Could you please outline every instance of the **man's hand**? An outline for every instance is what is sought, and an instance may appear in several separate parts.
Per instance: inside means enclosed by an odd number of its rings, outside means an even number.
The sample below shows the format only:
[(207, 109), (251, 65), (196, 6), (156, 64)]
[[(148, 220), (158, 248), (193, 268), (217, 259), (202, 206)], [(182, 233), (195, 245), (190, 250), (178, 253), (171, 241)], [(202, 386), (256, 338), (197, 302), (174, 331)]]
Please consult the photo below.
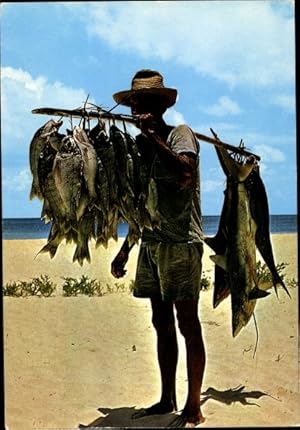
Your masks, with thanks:
[(119, 278), (124, 276), (126, 274), (126, 270), (124, 270), (125, 265), (128, 260), (128, 253), (127, 253), (122, 250), (121, 249), (111, 264), (111, 273), (115, 278)]
[(155, 124), (153, 120), (153, 115), (149, 113), (145, 114), (143, 114), (139, 115), (139, 119), (137, 123), (137, 127), (141, 129), (142, 134), (148, 135), (149, 134), (153, 134), (155, 131)]

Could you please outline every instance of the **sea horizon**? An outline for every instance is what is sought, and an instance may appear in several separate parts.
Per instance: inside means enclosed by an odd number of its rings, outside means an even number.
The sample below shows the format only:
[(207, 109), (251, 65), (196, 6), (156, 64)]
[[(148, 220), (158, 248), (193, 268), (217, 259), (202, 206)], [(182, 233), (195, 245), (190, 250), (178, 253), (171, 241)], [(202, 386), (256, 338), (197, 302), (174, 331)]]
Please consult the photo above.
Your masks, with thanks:
[[(6, 218), (2, 218), (2, 240), (35, 239), (46, 239), (48, 236), (50, 231), (51, 223), (46, 224), (41, 218), (37, 217), (32, 218), (30, 217), (8, 217)], [(270, 233), (297, 233), (298, 231), (297, 214), (273, 214), (269, 216), (270, 224)], [(203, 215), (203, 230), (205, 236), (212, 236), (216, 234), (219, 225), (220, 215)], [(118, 236), (121, 238), (126, 236), (128, 228), (128, 224), (123, 222), (118, 224)]]
[[(1, 218), (3, 219), (1, 220), (8, 219), (41, 219), (41, 218), (37, 216), (35, 217), (26, 216), (22, 217), (14, 217), (6, 216)], [(277, 213), (273, 214), (270, 214), (270, 216), (297, 216), (297, 214), (287, 213), (282, 213), (278, 214)], [(221, 215), (215, 214), (205, 214), (204, 217), (215, 217), (215, 216), (219, 217)]]

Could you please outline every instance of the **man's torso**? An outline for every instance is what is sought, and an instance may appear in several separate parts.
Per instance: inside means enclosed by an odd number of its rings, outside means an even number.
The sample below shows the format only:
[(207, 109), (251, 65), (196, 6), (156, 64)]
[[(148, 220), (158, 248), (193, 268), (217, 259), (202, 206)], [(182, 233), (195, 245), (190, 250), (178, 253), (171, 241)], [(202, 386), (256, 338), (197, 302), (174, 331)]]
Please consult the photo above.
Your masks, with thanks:
[(153, 223), (153, 228), (144, 227), (142, 238), (142, 242), (199, 242), (203, 241), (203, 235), (200, 196), (199, 150), (199, 145), (197, 140), (190, 128), (185, 125), (181, 125), (170, 130), (166, 143), (174, 152), (179, 153), (192, 154), (196, 157), (197, 165), (193, 179), (191, 184), (184, 188), (180, 186), (175, 177), (170, 171), (163, 161), (155, 151), (151, 143), (141, 136), (137, 136), (137, 142), (144, 161), (148, 165), (150, 179), (148, 189), (147, 208)]

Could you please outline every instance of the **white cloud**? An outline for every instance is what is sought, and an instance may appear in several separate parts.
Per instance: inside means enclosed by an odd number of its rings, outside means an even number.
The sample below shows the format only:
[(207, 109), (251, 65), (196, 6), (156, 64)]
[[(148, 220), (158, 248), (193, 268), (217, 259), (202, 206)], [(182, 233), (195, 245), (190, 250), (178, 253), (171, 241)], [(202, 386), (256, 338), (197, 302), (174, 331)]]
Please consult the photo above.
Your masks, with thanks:
[(166, 61), (172, 60), (182, 65), (191, 67), (200, 73), (224, 81), (231, 86), (243, 84), (256, 86), (293, 84), (294, 80), (295, 45), (293, 7), (286, 4), (284, 8), (276, 7), (276, 2), (262, 1), (203, 1), (189, 2), (183, 1), (145, 2), (101, 2), (91, 3), (84, 7), (82, 17), (86, 22), (86, 28), (89, 34), (104, 40), (117, 51), (130, 51), (147, 58), (156, 58)]
[(186, 122), (183, 115), (179, 112), (174, 109), (175, 108), (171, 108), (165, 113), (164, 118), (167, 123), (172, 125), (177, 126), (181, 124), (185, 124)]
[(24, 153), (24, 150), (28, 150), (28, 146), (33, 135), (37, 128), (41, 127), (49, 118), (49, 116), (43, 115), (36, 115), (31, 113), (32, 109), (40, 107), (76, 108), (82, 105), (87, 96), (83, 89), (76, 89), (64, 86), (61, 82), (50, 83), (45, 77), (40, 76), (36, 78), (32, 77), (29, 73), (21, 69), (15, 69), (11, 67), (3, 67), (1, 70), (1, 107), (2, 147), (6, 150), (12, 151), (16, 150)]
[(220, 190), (223, 190), (224, 186), (224, 181), (216, 180), (203, 180), (201, 184), (201, 192), (206, 193), (210, 193), (216, 191), (220, 192)]
[(241, 113), (241, 110), (237, 102), (233, 101), (233, 100), (226, 96), (221, 96), (218, 100), (216, 104), (206, 107), (200, 107), (200, 110), (208, 114), (213, 115), (220, 117), (226, 116), (229, 115), (237, 115)]
[(5, 188), (14, 192), (24, 191), (26, 190), (30, 190), (31, 185), (32, 181), (32, 177), (30, 172), (28, 167), (28, 169), (23, 169), (16, 173), (14, 173), (9, 169), (4, 169), (3, 172), (3, 179), (2, 183)]
[(26, 91), (27, 89), (29, 93), (35, 94), (37, 98), (41, 98), (43, 91), (43, 89), (46, 83), (46, 79), (43, 77), (38, 77), (37, 79), (33, 79), (29, 73), (24, 71), (21, 69), (14, 69), (10, 67), (3, 67), (1, 70), (1, 77), (3, 81), (8, 80), (18, 82), (23, 86)]
[(261, 159), (265, 161), (265, 163), (270, 163), (274, 162), (276, 163), (285, 161), (286, 157), (282, 151), (276, 148), (266, 145), (263, 144), (259, 145), (255, 145), (253, 148), (254, 152), (260, 155)]
[(276, 95), (278, 96), (274, 96), (271, 100), (271, 103), (282, 108), (283, 108), (283, 110), (289, 113), (294, 113), (296, 108), (295, 101), (295, 96), (285, 95)]
[[(285, 153), (277, 147), (286, 148), (287, 154), (291, 154), (291, 150), (295, 153), (291, 156), (296, 160), (296, 138), (292, 130), (290, 134), (276, 134), (262, 133), (246, 130), (248, 129), (242, 130), (240, 124), (220, 123), (215, 123), (211, 126), (217, 134), (220, 140), (234, 146), (239, 146), (241, 140), (243, 140), (245, 147), (245, 149), (260, 156), (265, 163), (286, 161)], [(211, 134), (203, 126), (198, 128), (199, 131), (204, 130), (204, 134), (211, 137)], [(206, 146), (204, 142), (203, 147)]]

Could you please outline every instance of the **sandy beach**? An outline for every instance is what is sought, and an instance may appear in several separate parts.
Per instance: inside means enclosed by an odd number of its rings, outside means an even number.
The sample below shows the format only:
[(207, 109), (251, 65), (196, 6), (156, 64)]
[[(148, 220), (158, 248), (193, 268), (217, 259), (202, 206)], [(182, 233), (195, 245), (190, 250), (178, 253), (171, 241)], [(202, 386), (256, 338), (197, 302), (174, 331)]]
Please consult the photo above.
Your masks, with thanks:
[[(110, 264), (121, 244), (111, 241), (108, 249), (91, 247), (92, 261), (81, 266), (72, 262), (74, 246), (62, 244), (53, 260), (44, 254), (36, 255), (46, 240), (4, 240), (3, 245), (3, 283), (26, 280), (46, 274), (59, 286), (53, 297), (30, 297), (24, 298), (4, 297), (4, 339), (5, 409), (7, 430), (49, 429), (76, 429), (79, 424), (102, 427), (166, 427), (174, 418), (174, 414), (141, 418), (133, 421), (130, 416), (134, 410), (153, 404), (160, 396), (159, 372), (156, 357), (156, 339), (151, 323), (151, 312), (148, 299), (135, 299), (129, 291), (116, 292), (99, 297), (63, 297), (60, 287), (63, 277), (79, 277), (83, 274), (102, 283), (112, 285), (116, 282), (128, 284), (134, 279), (138, 246), (132, 250), (124, 279), (116, 281), (110, 273)], [(291, 300), (281, 288), (277, 297), (273, 288), (268, 297), (257, 302), (255, 313), (259, 336), (256, 353), (253, 358), (257, 337), (253, 318), (236, 338), (232, 338), (230, 299), (226, 299), (214, 310), (212, 306), (213, 287), (201, 293), (199, 308), (207, 354), (207, 361), (203, 386), (202, 409), (206, 421), (197, 427), (300, 426), (300, 410), (298, 356), (298, 292), (296, 287), (290, 287)], [(271, 235), (276, 263), (286, 262), (285, 279), (298, 279), (296, 233)], [(185, 350), (182, 336), (178, 332), (179, 358), (177, 377), (177, 398), (179, 410), (184, 406), (187, 384), (185, 364)], [(213, 280), (213, 264), (209, 257), (213, 252), (205, 245), (203, 261), (204, 274)]]

